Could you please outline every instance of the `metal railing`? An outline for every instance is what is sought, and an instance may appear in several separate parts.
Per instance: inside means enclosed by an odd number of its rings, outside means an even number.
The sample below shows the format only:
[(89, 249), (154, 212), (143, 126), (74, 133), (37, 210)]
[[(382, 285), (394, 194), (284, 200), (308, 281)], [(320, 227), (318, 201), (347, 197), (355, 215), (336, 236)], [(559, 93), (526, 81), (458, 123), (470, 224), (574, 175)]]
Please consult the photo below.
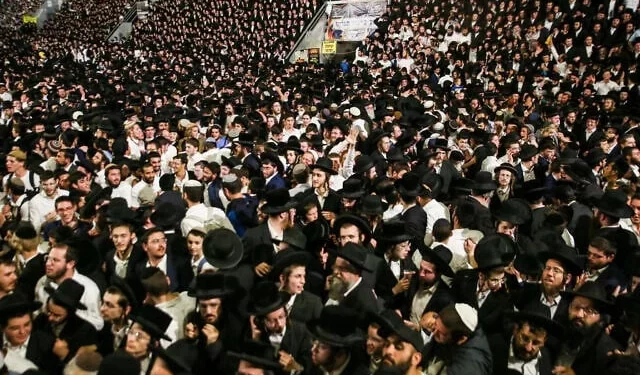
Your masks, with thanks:
[(316, 12), (314, 16), (310, 21), (305, 27), (293, 47), (289, 52), (286, 57), (285, 61), (289, 61), (292, 56), (302, 43), (310, 30), (316, 26), (318, 22), (323, 16), (327, 6), (326, 0)]

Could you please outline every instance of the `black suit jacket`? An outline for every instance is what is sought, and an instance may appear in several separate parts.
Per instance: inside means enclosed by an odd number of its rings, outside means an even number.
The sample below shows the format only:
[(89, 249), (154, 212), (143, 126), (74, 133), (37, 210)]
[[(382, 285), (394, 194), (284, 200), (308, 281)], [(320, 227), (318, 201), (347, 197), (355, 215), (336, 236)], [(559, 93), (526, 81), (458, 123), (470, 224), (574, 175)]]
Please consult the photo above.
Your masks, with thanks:
[[(450, 287), (443, 281), (439, 280), (438, 286), (425, 307), (421, 314), (422, 315), (427, 312), (433, 311), (434, 312), (438, 312), (450, 304), (456, 302), (455, 297)], [(416, 274), (412, 279), (408, 295), (409, 297), (402, 300), (402, 304), (398, 306), (403, 316), (407, 321), (410, 318), (412, 305), (415, 295), (418, 291), (419, 287), (419, 282)]]
[(40, 278), (45, 275), (45, 263), (46, 263), (44, 254), (38, 254), (26, 264), (18, 279), (17, 290), (27, 297), (29, 301), (35, 299), (35, 286)]
[(510, 297), (504, 287), (497, 292), (491, 292), (480, 308), (478, 305), (478, 301), (476, 293), (478, 285), (479, 276), (477, 270), (460, 270), (455, 277), (452, 286), (455, 295), (458, 302), (467, 303), (478, 310), (478, 319), (484, 331), (490, 333), (502, 332), (503, 326), (502, 316), (506, 312), (513, 311), (513, 305)]
[[(312, 338), (305, 325), (302, 323), (290, 320), (286, 326), (286, 330), (279, 349), (291, 354), (295, 360), (306, 368), (312, 365), (311, 358)], [(261, 341), (269, 344), (269, 339), (268, 335), (263, 333), (261, 337)]]
[[(188, 260), (183, 258), (174, 256), (169, 251), (167, 254), (167, 271), (166, 273), (170, 281), (170, 292), (181, 292), (187, 290), (192, 280), (194, 275)], [(147, 256), (138, 261), (134, 268), (135, 272), (135, 278), (139, 279), (139, 276), (146, 267), (148, 260)]]
[[(76, 316), (75, 313), (70, 313), (66, 323), (57, 338), (68, 342), (69, 354), (64, 360), (65, 363), (74, 357), (78, 349), (83, 346), (94, 345), (98, 343), (96, 328), (88, 322)], [(56, 337), (51, 325), (48, 321), (48, 316), (45, 314), (41, 314), (34, 320), (34, 326), (41, 331), (45, 332), (51, 336)]]
[[(125, 279), (129, 279), (135, 276), (135, 268), (136, 264), (142, 260), (146, 255), (140, 246), (136, 244), (133, 247), (127, 266), (126, 275)], [(115, 266), (116, 266), (114, 258), (115, 253), (115, 249), (111, 249), (113, 250), (108, 251), (104, 258), (106, 271), (105, 274), (106, 279), (109, 280), (111, 276), (115, 274)]]
[[(493, 375), (505, 375), (509, 374), (508, 369), (508, 364), (510, 348), (513, 337), (512, 335), (506, 335), (499, 333), (488, 337), (489, 344), (491, 349), (493, 360)], [(538, 375), (551, 375), (555, 358), (552, 358), (551, 353), (545, 346), (539, 350), (541, 355), (538, 359)]]
[(243, 160), (242, 165), (247, 168), (248, 171), (251, 178), (256, 177), (262, 177), (261, 174), (261, 164), (257, 157), (253, 154), (250, 154)]
[(619, 266), (612, 262), (598, 277), (595, 282), (603, 286), (607, 292), (610, 297), (611, 297), (614, 290), (619, 286), (620, 290), (624, 290), (628, 282), (628, 278)]
[(593, 216), (593, 212), (589, 207), (582, 203), (576, 201), (568, 205), (571, 210), (571, 218), (567, 226), (568, 231), (571, 233), (575, 240), (576, 246), (580, 253), (586, 254), (589, 241), (589, 229), (591, 226)]
[(360, 284), (347, 295), (340, 303), (342, 305), (354, 309), (363, 317), (369, 312), (378, 312), (380, 309), (378, 300), (372, 289), (367, 287), (360, 281)]
[(401, 216), (405, 223), (406, 232), (413, 237), (412, 243), (414, 244), (414, 247), (424, 242), (424, 238), (428, 222), (428, 217), (426, 213), (422, 207), (418, 204), (415, 205), (404, 212)]
[(568, 324), (568, 311), (570, 300), (567, 298), (561, 297), (560, 301), (553, 317), (551, 314), (551, 309), (541, 302), (542, 292), (540, 285), (527, 283), (522, 288), (517, 291), (512, 293), (515, 307), (519, 310), (544, 311), (548, 317), (561, 324), (564, 325)]
[(617, 253), (614, 262), (627, 274), (632, 274), (633, 271), (634, 259), (638, 252), (639, 247), (637, 239), (633, 233), (620, 227), (602, 227), (596, 231), (595, 236), (599, 237), (603, 237), (610, 241), (617, 249)]
[(581, 347), (581, 349), (575, 357), (572, 367), (576, 375), (599, 375), (607, 373), (607, 369), (611, 362), (616, 357), (607, 354), (621, 348), (619, 344), (601, 330), (593, 337), (586, 340)]
[(307, 291), (304, 291), (297, 295), (295, 299), (290, 312), (289, 313), (289, 318), (300, 323), (306, 323), (311, 320), (319, 318), (323, 306), (321, 298)]
[[(53, 336), (34, 328), (31, 333), (27, 347), (26, 355), (26, 359), (32, 362), (42, 371), (48, 374), (55, 374), (61, 370), (61, 363), (52, 351), (55, 340)], [(0, 334), (0, 345), (4, 346), (4, 336)]]

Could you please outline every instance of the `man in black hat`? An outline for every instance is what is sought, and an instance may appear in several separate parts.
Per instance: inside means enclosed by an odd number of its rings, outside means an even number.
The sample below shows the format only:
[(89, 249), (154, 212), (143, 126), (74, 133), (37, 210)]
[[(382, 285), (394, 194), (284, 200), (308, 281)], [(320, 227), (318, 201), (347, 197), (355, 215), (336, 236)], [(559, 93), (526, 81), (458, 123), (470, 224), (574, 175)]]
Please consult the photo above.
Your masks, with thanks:
[(621, 348), (604, 330), (605, 326), (608, 322), (606, 315), (611, 311), (612, 305), (608, 300), (604, 288), (596, 283), (588, 281), (576, 291), (562, 293), (570, 300), (568, 312), (569, 324), (557, 358), (554, 374), (563, 375), (567, 374), (584, 375), (593, 375), (605, 373), (609, 362), (613, 358), (608, 354)]
[(74, 357), (76, 353), (81, 347), (95, 345), (97, 344), (97, 333), (95, 328), (88, 322), (76, 315), (76, 310), (86, 310), (86, 306), (80, 302), (84, 291), (84, 287), (76, 281), (72, 279), (66, 279), (55, 290), (50, 287), (44, 287), (50, 297), (47, 301), (45, 312), (37, 317), (34, 322), (34, 327), (56, 338), (53, 348), (54, 354), (59, 358), (61, 362), (66, 363)]
[(289, 319), (285, 306), (289, 300), (289, 295), (283, 292), (279, 292), (277, 286), (271, 282), (265, 281), (257, 284), (252, 292), (248, 312), (252, 315), (254, 327), (252, 337), (253, 339), (268, 343), (274, 347), (283, 370), (287, 372), (295, 371), (299, 372), (310, 365), (310, 359), (312, 340), (304, 324)]
[(260, 171), (261, 167), (261, 164), (257, 156), (253, 154), (254, 140), (252, 135), (246, 131), (239, 134), (238, 139), (233, 141), (232, 146), (232, 155), (241, 160), (242, 164), (249, 172), (250, 177), (257, 177), (261, 175)]
[(493, 335), (488, 338), (493, 357), (493, 375), (507, 375), (511, 369), (523, 374), (551, 375), (555, 358), (553, 348), (548, 347), (549, 341), (551, 337), (558, 339), (562, 338), (564, 331), (560, 324), (548, 318), (543, 312), (525, 311), (508, 314), (506, 318), (513, 323), (513, 329)]
[(547, 316), (560, 324), (567, 324), (568, 320), (568, 310), (569, 300), (560, 293), (566, 289), (570, 288), (583, 273), (583, 264), (581, 263), (575, 250), (567, 246), (563, 246), (553, 251), (545, 251), (539, 254), (539, 258), (543, 264), (543, 268), (540, 285), (526, 283), (522, 289), (516, 292), (515, 305), (520, 310), (544, 311), (548, 312)]
[(474, 226), (469, 228), (480, 230), (485, 236), (495, 232), (489, 208), (490, 200), (497, 186), (490, 172), (480, 171), (476, 175), (472, 188), (472, 192), (470, 196), (464, 198), (475, 206), (475, 215)]
[(426, 230), (428, 217), (426, 212), (421, 206), (417, 204), (417, 198), (425, 190), (420, 181), (420, 177), (414, 173), (406, 173), (401, 180), (396, 182), (397, 189), (400, 197), (400, 201), (403, 207), (401, 215), (402, 220), (406, 223), (406, 229), (408, 234), (412, 236), (412, 243), (416, 246), (424, 241), (424, 237)]
[(627, 277), (624, 273), (614, 261), (617, 255), (617, 250), (607, 239), (600, 237), (594, 237), (590, 242), (587, 253), (587, 280), (596, 282), (604, 287), (610, 297), (617, 291), (625, 290), (627, 283)]
[(287, 188), (286, 183), (284, 179), (281, 174), (283, 167), (278, 157), (278, 155), (272, 152), (266, 152), (261, 155), (261, 164), (262, 176), (266, 181), (265, 190), (270, 190), (282, 188)]
[(361, 313), (378, 310), (378, 300), (372, 288), (366, 286), (363, 282), (362, 275), (364, 271), (373, 271), (366, 266), (367, 250), (362, 246), (351, 242), (336, 250), (337, 257), (333, 266), (333, 274), (331, 279), (331, 283), (335, 288), (333, 295), (330, 292), (330, 298), (336, 298), (340, 305), (353, 309)]
[(319, 319), (308, 323), (307, 327), (316, 340), (313, 344), (311, 351), (312, 373), (319, 371), (336, 375), (362, 375), (369, 374), (367, 365), (356, 357), (355, 345), (364, 339), (357, 331), (358, 321), (358, 314), (351, 309), (341, 306), (327, 306), (323, 310)]
[(46, 262), (44, 254), (38, 253), (38, 247), (40, 239), (36, 231), (31, 223), (21, 223), (15, 231), (9, 246), (16, 247), (16, 259), (21, 271), (18, 276), (16, 289), (32, 301), (35, 296), (35, 287), (38, 281), (45, 273), (45, 264)]
[(32, 312), (39, 309), (42, 305), (38, 302), (31, 302), (19, 294), (15, 293), (0, 300), (0, 328), (3, 334), (1, 337), (3, 348), (19, 357), (30, 361), (36, 365), (39, 369), (56, 369), (61, 365), (59, 360), (52, 351), (54, 346), (55, 338), (33, 327), (33, 321)]
[[(266, 203), (261, 207), (262, 212), (268, 215), (268, 219), (263, 223), (253, 228), (248, 229), (243, 237), (243, 242), (245, 253), (249, 256), (255, 272), (259, 277), (263, 277), (268, 274), (275, 254), (279, 250), (278, 246), (274, 244), (274, 240), (282, 241), (285, 231), (298, 231), (298, 229), (292, 227), (292, 223), (290, 215), (290, 211), (296, 204), (291, 200), (287, 189), (282, 188), (266, 192)], [(268, 245), (271, 251), (266, 251), (267, 247), (259, 245)]]
[(385, 341), (382, 352), (382, 361), (381, 368), (394, 368), (399, 370), (402, 375), (419, 375), (423, 373), (423, 363), (422, 351), (424, 344), (422, 337), (420, 333), (406, 326), (400, 317), (392, 311), (384, 313), (377, 319), (380, 324), (378, 333)]
[(141, 374), (145, 374), (152, 364), (153, 352), (160, 344), (160, 339), (169, 340), (165, 333), (167, 329), (173, 320), (170, 316), (152, 305), (142, 305), (132, 317), (133, 323), (127, 332), (124, 351), (140, 362)]
[(525, 144), (522, 148), (519, 155), (521, 161), (515, 167), (516, 170), (517, 184), (522, 185), (526, 182), (535, 180), (542, 181), (544, 180), (544, 171), (538, 168), (538, 158), (539, 156), (537, 148), (533, 145)]
[(455, 277), (452, 288), (457, 296), (457, 300), (465, 303), (477, 309), (479, 318), (484, 331), (490, 334), (500, 330), (502, 326), (502, 317), (504, 313), (514, 310), (510, 300), (510, 296), (505, 286), (505, 268), (513, 259), (516, 253), (515, 244), (511, 238), (502, 234), (494, 234), (482, 238), (476, 246), (474, 255), (477, 265), (477, 269), (459, 271)]
[(117, 350), (121, 345), (126, 337), (126, 332), (131, 322), (129, 317), (133, 309), (136, 305), (136, 298), (133, 291), (124, 279), (114, 276), (111, 279), (111, 284), (104, 292), (100, 309), (101, 315), (105, 322), (104, 328), (98, 332), (98, 352), (105, 356)]

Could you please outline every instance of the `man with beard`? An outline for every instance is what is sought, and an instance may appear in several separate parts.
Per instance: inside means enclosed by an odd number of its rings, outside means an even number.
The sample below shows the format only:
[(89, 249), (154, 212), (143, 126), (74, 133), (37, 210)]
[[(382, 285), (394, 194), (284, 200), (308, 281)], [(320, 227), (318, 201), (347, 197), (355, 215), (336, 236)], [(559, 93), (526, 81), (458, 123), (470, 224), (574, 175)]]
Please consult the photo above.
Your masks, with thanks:
[(555, 375), (595, 375), (605, 373), (609, 362), (612, 358), (609, 353), (622, 348), (603, 330), (608, 321), (606, 315), (613, 306), (607, 299), (606, 291), (602, 286), (594, 282), (588, 281), (576, 291), (562, 293), (570, 300), (568, 312), (569, 324), (557, 358), (556, 365), (553, 371)]
[(203, 182), (205, 186), (204, 203), (206, 207), (216, 207), (223, 210), (229, 202), (226, 200), (223, 193), (222, 180), (220, 173), (221, 167), (217, 162), (210, 162), (203, 166)]
[(274, 348), (284, 372), (299, 372), (310, 365), (310, 359), (312, 340), (304, 324), (289, 319), (286, 308), (289, 298), (288, 293), (281, 293), (275, 284), (267, 280), (256, 285), (252, 292), (248, 311), (252, 316), (255, 327), (252, 331), (252, 339), (268, 343)]
[(422, 338), (419, 332), (407, 327), (399, 316), (394, 311), (384, 311), (378, 318), (380, 326), (378, 333), (385, 340), (382, 351), (382, 368), (394, 368), (404, 375), (421, 375), (423, 367), (423, 357), (421, 352), (424, 346)]
[(425, 372), (431, 374), (466, 375), (470, 374), (479, 375), (489, 375), (491, 371), (491, 364), (492, 358), (487, 339), (478, 323), (478, 313), (472, 306), (462, 303), (449, 305), (439, 312), (433, 332), (433, 339), (422, 351), (422, 357), (427, 359), (425, 366)]
[(567, 298), (560, 294), (565, 288), (569, 287), (575, 279), (582, 275), (583, 269), (575, 250), (566, 246), (562, 246), (554, 251), (548, 251), (540, 253), (540, 259), (544, 266), (542, 273), (540, 285), (534, 284), (527, 284), (518, 292), (519, 296), (515, 300), (515, 304), (516, 308), (521, 309), (538, 311), (543, 307), (548, 313), (548, 317), (561, 324), (566, 324), (568, 319), (568, 311), (569, 302)]
[(378, 305), (378, 300), (372, 289), (364, 284), (362, 276), (364, 271), (371, 271), (366, 264), (367, 250), (362, 246), (350, 242), (336, 251), (337, 257), (333, 266), (333, 274), (331, 280), (333, 295), (329, 295), (341, 305), (352, 309), (364, 315), (367, 312), (376, 312), (379, 310)]
[(543, 311), (526, 311), (509, 314), (507, 318), (514, 323), (513, 329), (504, 333), (498, 333), (488, 338), (493, 357), (493, 375), (506, 375), (512, 370), (522, 374), (541, 375), (551, 375), (555, 358), (550, 354), (554, 352), (552, 348), (547, 348), (551, 337), (558, 339), (562, 337), (563, 329), (561, 325), (548, 318)]
[(368, 327), (367, 332), (366, 347), (365, 345), (366, 352), (369, 357), (369, 371), (371, 374), (375, 373), (382, 364), (383, 356), (383, 351), (385, 344), (385, 339), (381, 337), (378, 333), (380, 329), (380, 324), (374, 321), (370, 323)]
[(244, 132), (239, 134), (238, 139), (233, 142), (232, 147), (232, 155), (241, 160), (242, 164), (249, 172), (250, 177), (257, 177), (261, 176), (261, 164), (257, 157), (253, 154), (254, 140), (251, 134)]
[(589, 244), (587, 255), (587, 280), (596, 282), (604, 287), (609, 296), (616, 294), (616, 289), (619, 291), (625, 289), (627, 281), (627, 277), (619, 267), (613, 263), (617, 253), (617, 249), (608, 240), (601, 237), (594, 237)]
[(142, 166), (142, 181), (139, 181), (131, 190), (131, 200), (132, 208), (136, 208), (140, 206), (141, 203), (139, 197), (140, 193), (144, 188), (148, 187), (152, 189), (154, 193), (160, 192), (159, 179), (156, 175), (154, 168), (150, 163), (147, 163)]
[(131, 185), (126, 183), (122, 183), (122, 176), (120, 166), (113, 164), (109, 164), (105, 169), (105, 173), (107, 186), (112, 188), (111, 198), (122, 198), (126, 200), (129, 207), (133, 207), (132, 196), (132, 190)]

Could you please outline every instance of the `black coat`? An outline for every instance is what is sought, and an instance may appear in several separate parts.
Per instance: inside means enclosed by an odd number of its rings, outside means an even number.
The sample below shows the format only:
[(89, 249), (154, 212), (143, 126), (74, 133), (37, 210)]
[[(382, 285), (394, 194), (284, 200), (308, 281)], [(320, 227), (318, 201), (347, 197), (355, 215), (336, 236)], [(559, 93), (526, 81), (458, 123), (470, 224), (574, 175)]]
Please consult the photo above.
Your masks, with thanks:
[(564, 326), (568, 323), (568, 310), (570, 302), (570, 298), (561, 297), (560, 301), (553, 316), (551, 314), (551, 309), (541, 302), (542, 292), (541, 286), (537, 284), (524, 284), (524, 286), (519, 290), (512, 293), (515, 307), (519, 310), (542, 311), (546, 312), (548, 317)]
[[(78, 349), (83, 346), (96, 345), (98, 342), (96, 329), (93, 325), (79, 317), (72, 312), (71, 311), (64, 326), (57, 337), (59, 339), (67, 342), (69, 350), (69, 354), (64, 360), (65, 363), (75, 356)], [(34, 327), (39, 330), (55, 338), (56, 336), (46, 314), (40, 314), (34, 321)]]
[(372, 289), (367, 287), (361, 282), (358, 286), (349, 293), (340, 303), (340, 305), (351, 308), (357, 311), (360, 315), (364, 316), (368, 312), (378, 312), (380, 309), (378, 300)]
[(619, 266), (612, 262), (597, 278), (595, 282), (603, 286), (607, 292), (610, 298), (616, 287), (620, 287), (620, 290), (625, 290), (628, 280), (628, 278), (625, 273), (621, 270)]
[(302, 323), (306, 323), (311, 320), (319, 318), (323, 306), (321, 298), (307, 291), (304, 291), (297, 295), (289, 313), (290, 319)]
[[(52, 351), (56, 339), (51, 335), (34, 328), (31, 333), (26, 353), (26, 358), (37, 366), (39, 370), (49, 374), (57, 374), (62, 368), (59, 360)], [(0, 335), (0, 345), (4, 345), (4, 335)]]
[(513, 311), (513, 306), (511, 298), (504, 287), (497, 292), (491, 292), (483, 303), (481, 307), (478, 306), (477, 291), (479, 276), (477, 270), (462, 270), (457, 273), (452, 284), (452, 288), (458, 302), (467, 303), (478, 310), (478, 319), (484, 331), (490, 334), (503, 331), (503, 313)]
[(468, 229), (475, 229), (481, 231), (485, 236), (494, 233), (495, 229), (491, 214), (489, 208), (484, 206), (476, 199), (472, 197), (468, 196), (464, 198), (468, 202), (472, 203), (475, 208), (475, 215), (474, 226)]
[[(289, 321), (286, 326), (286, 330), (279, 349), (292, 355), (295, 360), (306, 368), (312, 365), (311, 359), (312, 337), (304, 324), (296, 321)], [(269, 344), (269, 338), (267, 334), (262, 334), (261, 341)]]
[(571, 233), (575, 240), (576, 246), (580, 253), (586, 254), (589, 240), (589, 229), (591, 225), (593, 217), (593, 211), (589, 207), (582, 203), (576, 201), (568, 205), (571, 210), (571, 218), (567, 226), (568, 231)]
[[(489, 336), (488, 339), (493, 358), (493, 375), (508, 375), (508, 364), (510, 348), (513, 337), (512, 335), (505, 336), (504, 334), (500, 333)], [(555, 358), (552, 358), (551, 353), (546, 347), (540, 348), (540, 356), (537, 363), (538, 375), (551, 375)]]
[(40, 278), (45, 275), (45, 263), (46, 263), (44, 254), (38, 254), (26, 264), (18, 279), (16, 290), (20, 292), (28, 298), (28, 300), (33, 300), (35, 297), (35, 286)]
[[(439, 284), (421, 314), (422, 315), (427, 312), (433, 311), (434, 312), (438, 312), (448, 305), (456, 302), (455, 296), (448, 285), (440, 279)], [(403, 298), (400, 305), (398, 307), (406, 320), (409, 320), (413, 301), (419, 287), (419, 281), (417, 275), (412, 278), (408, 294), (408, 298)]]
[(253, 154), (248, 154), (244, 160), (242, 162), (243, 167), (245, 167), (248, 171), (251, 178), (256, 177), (262, 177), (261, 174), (261, 164), (258, 158)]
[(571, 366), (576, 375), (600, 375), (606, 373), (609, 365), (615, 357), (607, 354), (617, 349), (620, 350), (621, 346), (601, 330), (594, 336), (588, 339), (581, 345), (581, 349), (577, 354)]
[(416, 205), (406, 210), (401, 216), (402, 220), (406, 222), (405, 223), (406, 233), (413, 237), (412, 242), (414, 244), (414, 248), (420, 244), (424, 242), (424, 238), (428, 222), (428, 217), (425, 211), (420, 205), (416, 204)]
[[(169, 251), (167, 254), (167, 275), (170, 280), (170, 292), (181, 292), (187, 290), (194, 276), (190, 265), (187, 259), (175, 256), (174, 257)], [(139, 276), (146, 267), (148, 260), (146, 256), (136, 263), (134, 268), (136, 277), (139, 280)]]
[(594, 235), (598, 237), (603, 237), (610, 241), (617, 249), (617, 253), (614, 262), (627, 274), (632, 274), (633, 270), (634, 259), (638, 252), (639, 247), (637, 239), (633, 233), (620, 227), (602, 227)]

